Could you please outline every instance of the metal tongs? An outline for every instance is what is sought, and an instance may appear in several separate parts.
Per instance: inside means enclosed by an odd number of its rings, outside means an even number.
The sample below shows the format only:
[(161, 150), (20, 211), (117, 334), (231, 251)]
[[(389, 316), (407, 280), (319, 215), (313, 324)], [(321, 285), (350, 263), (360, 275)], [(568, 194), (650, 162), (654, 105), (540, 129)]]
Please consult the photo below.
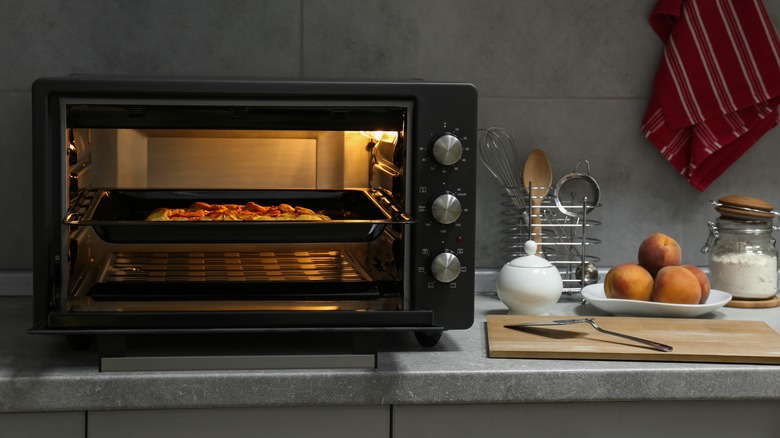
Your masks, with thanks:
[(602, 333), (619, 337), (637, 342), (654, 348), (660, 351), (669, 352), (673, 350), (671, 346), (653, 341), (625, 334), (604, 329), (595, 323), (594, 318), (590, 317), (588, 318), (584, 318), (548, 321), (532, 322), (509, 325), (505, 325), (506, 328), (521, 330), (525, 327), (560, 325), (566, 325), (582, 323), (588, 323), (596, 330)]

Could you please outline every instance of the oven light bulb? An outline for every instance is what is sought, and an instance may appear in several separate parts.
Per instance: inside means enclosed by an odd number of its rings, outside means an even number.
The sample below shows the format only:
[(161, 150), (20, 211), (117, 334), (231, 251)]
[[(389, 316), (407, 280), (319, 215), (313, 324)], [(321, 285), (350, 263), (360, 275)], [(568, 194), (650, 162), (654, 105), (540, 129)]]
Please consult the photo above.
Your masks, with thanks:
[(364, 136), (373, 140), (377, 142), (395, 143), (398, 137), (398, 133), (394, 131), (361, 131), (360, 133)]

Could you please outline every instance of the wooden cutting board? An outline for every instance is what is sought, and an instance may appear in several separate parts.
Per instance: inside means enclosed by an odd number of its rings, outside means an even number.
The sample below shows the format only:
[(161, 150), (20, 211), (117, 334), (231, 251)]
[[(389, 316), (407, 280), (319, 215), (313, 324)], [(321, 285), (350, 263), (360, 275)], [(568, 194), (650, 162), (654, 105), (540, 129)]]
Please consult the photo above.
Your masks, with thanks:
[(588, 324), (532, 327), (526, 327), (521, 331), (504, 327), (511, 324), (572, 318), (572, 316), (545, 316), (487, 315), (488, 355), (492, 358), (530, 358), (653, 361), (762, 364), (780, 364), (780, 335), (763, 321), (747, 321), (669, 318), (617, 317), (596, 317), (595, 322), (603, 328), (667, 344), (675, 348), (670, 352), (662, 352), (628, 340), (598, 332)]

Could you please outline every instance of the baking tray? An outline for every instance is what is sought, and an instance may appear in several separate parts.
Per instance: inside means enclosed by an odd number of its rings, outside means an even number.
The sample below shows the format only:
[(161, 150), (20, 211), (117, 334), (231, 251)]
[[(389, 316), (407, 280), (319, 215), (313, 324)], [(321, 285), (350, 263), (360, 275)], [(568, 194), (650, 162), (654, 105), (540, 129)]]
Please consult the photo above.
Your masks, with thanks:
[[(105, 190), (99, 189), (82, 193), (79, 200), (62, 222), (68, 226), (92, 226), (99, 238), (112, 243), (277, 243), (364, 242), (376, 239), (387, 225), (413, 223), (413, 219), (382, 192), (367, 189), (341, 190), (125, 190)], [(332, 221), (262, 221), (208, 222), (149, 222), (144, 219), (156, 208), (185, 208), (197, 201), (218, 204), (245, 204), (251, 201), (263, 205), (277, 205), (283, 203), (308, 208), (331, 217)]]

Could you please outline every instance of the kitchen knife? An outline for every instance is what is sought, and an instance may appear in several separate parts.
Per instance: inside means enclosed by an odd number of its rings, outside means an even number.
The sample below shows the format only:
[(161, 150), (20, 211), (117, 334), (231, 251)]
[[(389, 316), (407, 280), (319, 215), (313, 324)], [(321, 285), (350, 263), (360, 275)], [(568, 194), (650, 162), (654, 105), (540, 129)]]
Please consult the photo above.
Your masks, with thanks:
[(523, 329), (528, 327), (543, 326), (569, 325), (573, 324), (584, 323), (590, 324), (594, 329), (602, 333), (627, 339), (646, 345), (663, 352), (669, 352), (673, 350), (671, 346), (653, 341), (625, 334), (608, 330), (601, 327), (595, 323), (594, 318), (583, 318), (559, 320), (531, 322), (509, 325), (505, 325), (504, 327), (515, 330), (524, 331)]

